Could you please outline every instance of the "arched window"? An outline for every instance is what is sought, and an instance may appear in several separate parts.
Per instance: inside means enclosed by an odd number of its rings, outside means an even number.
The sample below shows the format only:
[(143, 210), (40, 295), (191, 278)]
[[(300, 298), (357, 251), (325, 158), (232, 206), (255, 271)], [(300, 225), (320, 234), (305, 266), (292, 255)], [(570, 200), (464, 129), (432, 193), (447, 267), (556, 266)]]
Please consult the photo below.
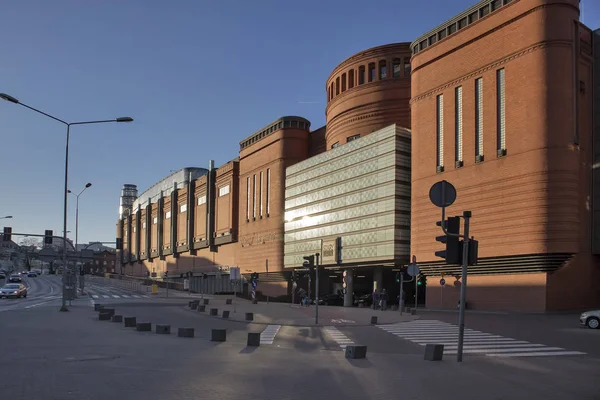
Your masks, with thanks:
[(330, 96), (332, 100), (334, 97), (334, 83), (332, 82), (330, 86)]
[(361, 85), (365, 83), (365, 67), (366, 66), (362, 65), (359, 67), (358, 80), (358, 84)]
[(376, 77), (376, 67), (375, 63), (369, 63), (368, 66), (368, 82), (372, 82), (375, 81)]
[(347, 82), (346, 81), (347, 77), (346, 73), (343, 73), (342, 76), (342, 83), (341, 81), (342, 86), (341, 90), (342, 92), (346, 91), (346, 86)]
[(336, 79), (336, 95), (339, 95), (340, 91), (340, 79), (338, 76)]
[(382, 60), (380, 61), (379, 62), (379, 80), (382, 80), (387, 78), (387, 62), (386, 60)]
[(348, 88), (350, 89), (354, 87), (354, 82), (355, 78), (354, 73), (354, 69), (352, 69), (348, 71)]
[(393, 73), (393, 78), (400, 78), (401, 76), (401, 59), (397, 58), (394, 58), (392, 63)]

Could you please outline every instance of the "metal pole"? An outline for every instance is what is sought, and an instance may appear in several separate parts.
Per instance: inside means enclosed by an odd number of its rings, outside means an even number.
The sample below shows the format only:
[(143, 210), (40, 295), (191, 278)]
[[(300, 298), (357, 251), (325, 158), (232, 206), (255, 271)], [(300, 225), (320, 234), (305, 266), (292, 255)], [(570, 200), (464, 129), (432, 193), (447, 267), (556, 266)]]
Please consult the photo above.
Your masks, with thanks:
[(295, 303), (295, 287), (296, 283), (295, 270), (293, 270), (292, 273), (292, 305), (296, 304)]
[[(268, 266), (268, 259), (266, 259), (265, 262), (266, 270), (266, 274), (268, 280), (269, 271)], [(267, 293), (267, 304), (269, 304), (269, 296)]]
[[(78, 244), (78, 209), (79, 195), (77, 195), (76, 198), (76, 233), (75, 248), (75, 252), (77, 256)], [(79, 279), (80, 283), (81, 282), (83, 281), (82, 277), (78, 278), (77, 279), (77, 268), (75, 268), (75, 294), (77, 291), (77, 280)], [(81, 293), (83, 296), (83, 287), (81, 287)], [(77, 267), (78, 261), (77, 259), (75, 262), (76, 267)]]
[(414, 276), (415, 282), (415, 311), (418, 307), (418, 274)]
[(64, 196), (63, 219), (63, 266), (62, 289), (62, 299), (60, 311), (68, 311), (66, 306), (65, 289), (65, 281), (67, 266), (67, 215), (68, 193), (68, 159), (70, 131), (70, 124), (67, 124), (67, 130), (65, 152), (65, 166), (64, 189)]
[(315, 253), (315, 272), (316, 276), (315, 283), (315, 296), (316, 300), (315, 315), (315, 324), (318, 325), (318, 318), (319, 296), (319, 253)]
[(201, 287), (200, 286), (201, 295), (201, 299), (204, 299), (204, 274), (203, 272), (201, 279), (200, 285)]
[(457, 362), (462, 362), (463, 345), (464, 337), (464, 330), (465, 308), (466, 299), (467, 279), (468, 258), (469, 242), (469, 230), (471, 211), (463, 211), (464, 225), (464, 231), (463, 252), (462, 263), (461, 280), (460, 297), (459, 320), (459, 333), (457, 353)]
[(399, 306), (401, 317), (403, 314), (403, 285), (404, 281), (403, 276), (404, 278), (404, 273), (401, 269), (400, 274), (400, 290), (399, 295), (400, 293), (399, 302)]

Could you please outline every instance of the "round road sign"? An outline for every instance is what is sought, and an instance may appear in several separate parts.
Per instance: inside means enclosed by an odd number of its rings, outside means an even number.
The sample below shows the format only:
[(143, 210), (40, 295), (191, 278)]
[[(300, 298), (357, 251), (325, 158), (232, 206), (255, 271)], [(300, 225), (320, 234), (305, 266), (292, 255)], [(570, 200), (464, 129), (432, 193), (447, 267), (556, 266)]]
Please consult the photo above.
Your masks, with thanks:
[(344, 295), (347, 294), (347, 290), (348, 289), (344, 288), (343, 287), (342, 292)]
[(436, 206), (441, 208), (450, 206), (455, 202), (457, 194), (456, 190), (453, 185), (445, 180), (436, 183), (431, 187), (429, 193), (430, 201)]
[(415, 276), (419, 274), (420, 270), (418, 266), (419, 265), (412, 264), (410, 265), (409, 265), (407, 269), (407, 273), (411, 276)]
[(445, 279), (441, 278), (443, 279), (440, 279), (440, 285), (443, 286), (444, 286), (446, 282)]

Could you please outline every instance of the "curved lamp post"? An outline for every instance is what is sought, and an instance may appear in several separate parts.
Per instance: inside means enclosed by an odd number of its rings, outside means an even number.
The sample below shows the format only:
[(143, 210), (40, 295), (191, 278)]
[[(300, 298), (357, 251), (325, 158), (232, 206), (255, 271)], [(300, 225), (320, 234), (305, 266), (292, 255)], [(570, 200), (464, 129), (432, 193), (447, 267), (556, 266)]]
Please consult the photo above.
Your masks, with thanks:
[(74, 193), (70, 190), (67, 190), (68, 193), (73, 195), (76, 196), (76, 229), (75, 248), (77, 252), (78, 242), (78, 210), (79, 198), (82, 193), (88, 188), (92, 186), (92, 184), (88, 182), (78, 195)]
[[(67, 214), (68, 192), (68, 172), (69, 150), (70, 127), (74, 125), (82, 125), (117, 122), (131, 122), (134, 120), (130, 117), (122, 117), (109, 120), (86, 121), (76, 122), (67, 122), (32, 107), (21, 102), (16, 98), (4, 93), (0, 93), (0, 98), (9, 102), (20, 105), (31, 110), (50, 118), (65, 125), (66, 127), (65, 165), (64, 190), (63, 224), (63, 268), (67, 268)], [(63, 273), (62, 281), (63, 289), (61, 311), (67, 311), (65, 293), (64, 289), (65, 283), (65, 276)]]

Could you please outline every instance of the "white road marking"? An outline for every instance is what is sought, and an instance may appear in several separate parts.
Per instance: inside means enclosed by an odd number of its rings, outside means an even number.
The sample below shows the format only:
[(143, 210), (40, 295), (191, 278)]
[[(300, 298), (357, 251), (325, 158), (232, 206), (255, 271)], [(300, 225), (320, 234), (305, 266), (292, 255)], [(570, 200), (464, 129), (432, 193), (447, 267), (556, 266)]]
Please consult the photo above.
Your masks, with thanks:
[(345, 350), (346, 346), (350, 344), (354, 344), (354, 342), (341, 332), (335, 327), (331, 326), (329, 326), (324, 328), (326, 333), (338, 344), (339, 344), (342, 350)]
[(275, 337), (280, 329), (282, 325), (268, 325), (265, 329), (261, 334), (260, 339), (260, 344), (273, 344)]
[[(576, 351), (568, 351), (559, 347), (549, 347), (542, 344), (537, 344), (469, 329), (465, 329), (463, 353), (468, 354), (479, 354), (488, 356), (507, 357), (549, 356), (584, 355), (587, 353)], [(427, 344), (441, 344), (445, 346), (444, 353), (448, 355), (458, 354), (458, 326), (435, 320), (419, 320), (391, 325), (377, 325), (380, 329), (423, 346)]]

